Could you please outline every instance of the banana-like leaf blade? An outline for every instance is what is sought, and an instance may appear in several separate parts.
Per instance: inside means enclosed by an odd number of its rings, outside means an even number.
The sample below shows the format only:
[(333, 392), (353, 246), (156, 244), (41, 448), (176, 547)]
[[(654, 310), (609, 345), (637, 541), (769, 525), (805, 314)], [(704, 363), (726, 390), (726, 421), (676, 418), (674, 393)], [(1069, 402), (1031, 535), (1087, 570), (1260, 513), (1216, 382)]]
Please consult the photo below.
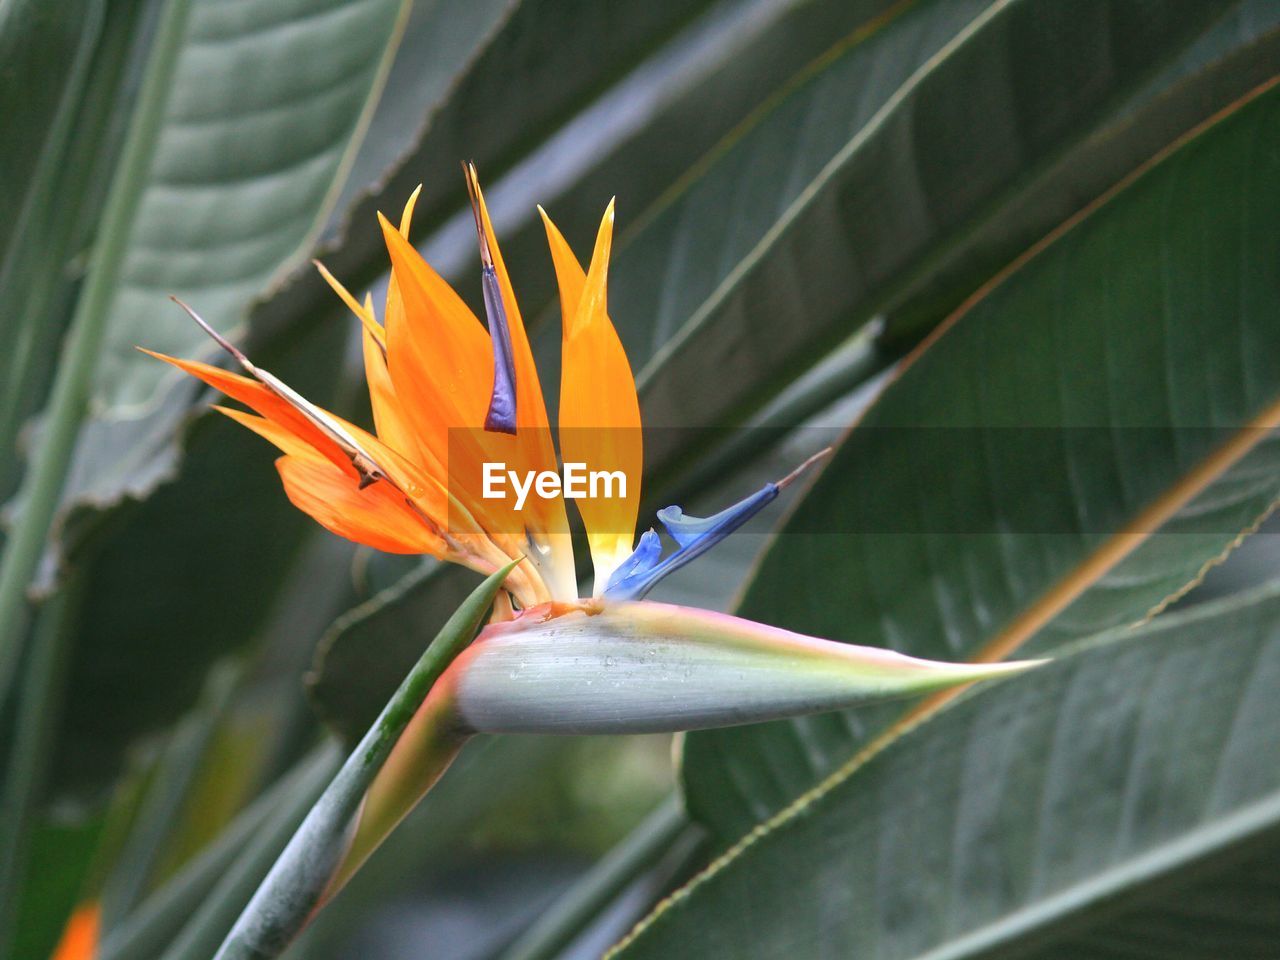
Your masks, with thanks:
[[(1036, 181), (1045, 168), (1086, 139), (1151, 72), (1168, 63), (1233, 4), (1174, 1), (1137, 6), (1117, 0), (1094, 0), (1065, 7), (1050, 0), (915, 3), (870, 36), (836, 50), (739, 131), (651, 217), (630, 245), (622, 245), (611, 279), (611, 307), (637, 367), (646, 423), (663, 428), (645, 448), (651, 466), (668, 465), (694, 453), (703, 441), (694, 427), (723, 428), (777, 392), (797, 368), (810, 364), (894, 302), (909, 285), (931, 274), (934, 258), (970, 243), (969, 231)], [(1085, 191), (1099, 191), (1109, 181), (1085, 178)]]
[(1041, 669), (1009, 683), (983, 687), (924, 722), (862, 765), (851, 764), (797, 801), (791, 811), (737, 846), (648, 919), (615, 958), (727, 955), (747, 960), (792, 956), (874, 956), (890, 958), (1113, 957), (1128, 960), (1209, 960), (1270, 957), (1280, 934), (1280, 892), (1274, 870), (1280, 837), (1280, 766), (1259, 759), (1275, 755), (1280, 739), (1280, 590), (1272, 588), (1171, 616), (1133, 632), (1104, 635)]
[[(1141, 618), (1187, 586), (1280, 496), (1276, 441), (1268, 439), (1280, 411), (1280, 241), (1273, 225), (1280, 216), (1280, 90), (1273, 86), (1235, 107), (1020, 261), (954, 317), (945, 331), (915, 356), (854, 429), (764, 558), (738, 612), (804, 632), (885, 646), (936, 659), (1004, 656), (1033, 638), (1035, 650)], [(766, 728), (689, 736), (684, 771), (692, 811), (729, 842), (797, 796), (899, 716), (884, 709)]]

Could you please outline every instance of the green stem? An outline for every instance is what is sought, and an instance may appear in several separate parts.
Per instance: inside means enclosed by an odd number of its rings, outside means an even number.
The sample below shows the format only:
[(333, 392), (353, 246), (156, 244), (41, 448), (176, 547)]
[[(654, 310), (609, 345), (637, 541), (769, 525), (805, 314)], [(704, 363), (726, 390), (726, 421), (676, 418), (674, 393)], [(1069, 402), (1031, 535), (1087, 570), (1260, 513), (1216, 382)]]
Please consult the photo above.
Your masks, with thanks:
[(0, 958), (8, 957), (11, 947), (10, 940), (16, 925), (16, 909), (27, 859), (32, 812), (44, 782), (49, 756), (48, 744), (58, 719), (58, 708), (66, 672), (68, 642), (72, 634), (67, 614), (75, 608), (81, 578), (77, 576), (41, 611), (22, 675), (23, 683), (17, 702), (17, 715), (11, 751), (7, 759), (0, 809)]
[(24, 485), (25, 499), (0, 564), (0, 704), (7, 696), (21, 652), (27, 613), (26, 592), (39, 564), (59, 503), (79, 432), (87, 410), (110, 307), (114, 298), (132, 226), (151, 161), (184, 34), (190, 0), (169, 0), (162, 16), (136, 110), (111, 187), (89, 273), (75, 312), (54, 383), (35, 459)]
[(576, 882), (502, 955), (502, 960), (554, 960), (581, 933), (642, 873), (661, 861), (681, 836), (694, 829), (678, 797), (673, 795), (661, 804), (620, 844)]
[[(403, 732), (416, 717), (432, 687), (460, 652), (469, 644), (504, 580), (518, 561), (513, 561), (487, 578), (454, 612), (402, 683), (301, 824), (220, 947), (214, 960), (266, 960), (281, 955), (315, 911), (341, 871), (345, 880), (357, 815), (373, 782), (386, 763)], [(413, 744), (417, 755), (433, 754), (435, 761), (430, 783), (442, 769), (440, 756), (451, 758), (463, 738), (451, 732), (448, 724), (427, 722), (429, 739), (449, 739), (449, 749), (433, 751), (423, 744)], [(175, 953), (164, 960), (195, 960), (197, 954)], [(372, 848), (360, 843), (356, 863)], [(384, 815), (377, 819), (393, 824), (399, 817)], [(415, 769), (408, 771), (415, 783), (421, 782)]]

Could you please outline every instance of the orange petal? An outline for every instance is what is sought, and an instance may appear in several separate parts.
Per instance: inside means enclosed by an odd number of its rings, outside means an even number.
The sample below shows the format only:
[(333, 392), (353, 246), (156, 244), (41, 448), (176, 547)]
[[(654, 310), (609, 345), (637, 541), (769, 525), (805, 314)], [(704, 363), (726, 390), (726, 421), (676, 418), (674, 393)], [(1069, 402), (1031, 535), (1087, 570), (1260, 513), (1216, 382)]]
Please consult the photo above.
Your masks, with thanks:
[(245, 404), (269, 419), (279, 424), (314, 448), (336, 465), (355, 473), (346, 454), (327, 436), (289, 403), (258, 381), (205, 363), (172, 357), (143, 349), (144, 353), (169, 363), (236, 400)]
[(399, 227), (399, 231), (406, 240), (409, 238), (410, 228), (414, 210), (422, 189), (422, 184), (419, 184), (412, 192), (405, 205), (402, 211)]
[[(170, 363), (195, 376), (234, 399), (244, 403), (315, 450), (349, 476), (358, 476), (348, 456), (324, 433), (287, 401), (259, 382), (204, 363), (173, 358), (160, 354), (143, 351)], [(405, 456), (357, 426), (327, 411), (323, 414), (339, 426), (385, 469), (392, 480), (403, 491), (415, 497), (432, 485), (424, 472)]]
[(388, 553), (445, 555), (446, 545), (409, 506), (395, 489), (384, 483), (374, 483), (361, 491), (349, 476), (329, 463), (312, 457), (283, 456), (276, 461), (287, 496), (293, 504), (335, 534)]
[(416, 436), (406, 421), (388, 372), (387, 363), (383, 350), (370, 332), (366, 330), (364, 334), (364, 367), (376, 432), (379, 439), (398, 452), (422, 462), (423, 469), (443, 482), (447, 482), (443, 469), (429, 454), (424, 454), (419, 445)]
[[(468, 166), (468, 173), (476, 199), (506, 312), (512, 347), (516, 379), (517, 428), (514, 465), (523, 472), (557, 471), (558, 462), (549, 426), (543, 393), (528, 337), (485, 201), (473, 166)], [(569, 527), (563, 497), (531, 498), (526, 504), (526, 511), (532, 515), (526, 521), (534, 540), (550, 550), (548, 575), (557, 580), (557, 590), (576, 596), (576, 584)]]
[[(381, 528), (390, 525), (398, 531), (403, 524), (404, 499), (395, 490), (390, 496), (376, 488), (392, 489), (381, 483), (360, 490), (356, 476), (344, 475), (346, 492), (354, 490), (358, 509), (362, 511), (371, 506), (387, 513), (371, 533), (367, 522), (357, 531), (352, 526), (352, 518), (348, 517), (345, 525), (340, 527), (316, 513), (312, 506), (305, 506), (298, 499), (305, 496), (307, 504), (326, 494), (302, 491), (296, 496), (290, 490), (285, 470), (294, 477), (300, 469), (295, 463), (306, 463), (325, 470), (324, 476), (332, 476), (334, 468), (312, 448), (274, 422), (242, 411), (215, 406), (215, 409), (271, 442), (288, 455), (280, 461), (294, 461), (288, 467), (280, 466), (290, 500), (334, 533), (379, 549), (403, 553), (423, 552), (470, 566), (485, 574), (500, 566), (518, 549), (519, 544), (508, 544), (509, 553), (504, 555), (484, 535), (460, 505), (454, 504), (447, 518), (444, 512), (447, 497), (443, 488), (433, 484), (434, 504), (426, 498), (415, 498), (415, 505), (433, 519), (439, 529), (449, 529), (461, 548), (461, 553), (447, 553), (448, 544), (438, 540), (429, 525), (425, 525), (430, 541), (440, 549), (419, 549), (417, 526), (413, 527), (411, 538), (395, 535), (390, 546)], [(524, 603), (536, 602), (541, 598), (531, 589), (521, 594)], [(345, 500), (329, 500), (334, 513), (347, 509)], [(410, 509), (413, 521), (421, 525), (422, 516)], [(527, 578), (516, 577), (519, 583), (527, 583)]]
[[(365, 343), (365, 367), (376, 428), (381, 436), (385, 427), (389, 434), (395, 434), (405, 450), (414, 449), (425, 455), (427, 469), (431, 470), (446, 484), (447, 478), (441, 464), (430, 451), (424, 451), (414, 437), (411, 446), (408, 439), (414, 435), (399, 409), (386, 361), (385, 327), (383, 336), (376, 342), (383, 348), (378, 358), (372, 358), (367, 339)], [(420, 183), (412, 192), (402, 209), (398, 232), (408, 241), (414, 209), (423, 187)], [(385, 316), (395, 313), (399, 318), (398, 323), (403, 324), (403, 305), (394, 273), (389, 281), (386, 299)], [(398, 444), (389, 437), (385, 437), (394, 447)], [(367, 307), (372, 314), (372, 302), (367, 301)]]
[(388, 306), (387, 321), (389, 373), (398, 395), (422, 445), (433, 452), (442, 462), (447, 460), (449, 427), (482, 429), (493, 365), (486, 331), (480, 322), (446, 282), (435, 273), (401, 234), (380, 214), (380, 221), (393, 268), (393, 279), (400, 302), (399, 310)]
[(98, 901), (87, 901), (77, 907), (65, 926), (60, 940), (52, 956), (52, 960), (92, 960), (96, 956), (99, 939), (101, 919), (101, 909)]
[(562, 337), (567, 339), (573, 329), (577, 319), (577, 313), (586, 276), (579, 262), (565, 239), (545, 210), (539, 205), (537, 209), (543, 221), (555, 270), (559, 292), (562, 320)]
[(379, 215), (394, 270), (387, 301), (388, 371), (400, 411), (417, 439), (420, 449), (447, 470), (451, 491), (487, 530), (519, 542), (524, 523), (505, 501), (481, 499), (479, 484), (470, 480), (482, 476), (484, 462), (518, 463), (514, 438), (484, 433), (483, 427), (491, 383), (493, 361), (485, 328), (460, 298), (389, 222)]
[[(335, 417), (373, 455), (388, 473), (395, 486), (380, 481), (365, 489), (382, 486), (392, 491), (393, 499), (402, 503), (407, 496), (433, 522), (442, 529), (448, 524), (447, 499), (443, 485), (421, 472), (415, 465), (352, 424)], [(315, 449), (302, 441), (285, 428), (265, 418), (215, 405), (214, 409), (261, 436), (289, 456), (329, 464)], [(339, 468), (349, 483), (358, 488), (360, 480), (354, 470)]]
[(385, 331), (377, 322), (372, 310), (371, 305), (368, 301), (363, 305), (353, 296), (341, 282), (336, 279), (320, 261), (312, 260), (313, 264), (330, 287), (356, 316), (360, 319), (366, 330), (372, 334), (379, 343), (385, 346)]
[(563, 319), (562, 366), (559, 433), (561, 454), (565, 463), (584, 463), (588, 471), (621, 471), (626, 478), (626, 495), (575, 500), (587, 531), (596, 573), (596, 593), (602, 590), (611, 572), (631, 552), (639, 501), (643, 455), (640, 413), (633, 375), (621, 343), (607, 313), (607, 277), (614, 214), (612, 201), (601, 223), (589, 271), (584, 278), (582, 268), (549, 217), (543, 214), (560, 288)]
[[(280, 425), (264, 417), (215, 404), (213, 409), (250, 430), (274, 445), (285, 454), (303, 459), (314, 459), (327, 462), (314, 448)], [(354, 475), (350, 475), (353, 480), (358, 480)]]

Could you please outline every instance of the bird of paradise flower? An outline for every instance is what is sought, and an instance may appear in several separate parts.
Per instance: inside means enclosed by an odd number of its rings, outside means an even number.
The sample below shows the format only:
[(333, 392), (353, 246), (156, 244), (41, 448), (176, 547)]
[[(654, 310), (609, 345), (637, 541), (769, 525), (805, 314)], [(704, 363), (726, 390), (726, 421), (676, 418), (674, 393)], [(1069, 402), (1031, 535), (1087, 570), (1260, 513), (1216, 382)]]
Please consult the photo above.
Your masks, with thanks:
[[(760, 511), (819, 457), (709, 518), (690, 517), (673, 505), (657, 512), (674, 548), (650, 528), (635, 542), (643, 454), (640, 409), (632, 370), (606, 309), (615, 204), (608, 204), (585, 271), (556, 226), (540, 207), (559, 287), (562, 324), (558, 457), (532, 351), (473, 165), (465, 170), (479, 240), (486, 327), (408, 241), (417, 190), (407, 201), (398, 226), (378, 215), (392, 268), (381, 321), (369, 295), (361, 302), (319, 263), (320, 272), (363, 325), (363, 359), (375, 430), (371, 433), (315, 405), (249, 359), (184, 304), (184, 308), (240, 365), (243, 375), (201, 362), (154, 354), (254, 410), (217, 409), (280, 448), (277, 468), (290, 501), (333, 533), (384, 552), (428, 555), (484, 573), (502, 587), (490, 624), (438, 679), (412, 718), (399, 726), (352, 824), (327, 823), (341, 850), (326, 858), (305, 858), (314, 890), (290, 899), (303, 907), (288, 916), (254, 906), (303, 876), (277, 865), (217, 956), (266, 956), (264, 943), (285, 943), (318, 905), (328, 899), (434, 782), (470, 734), (486, 732), (624, 733), (684, 730), (768, 720), (946, 688), (1023, 670), (1033, 663), (951, 664), (809, 637), (741, 618), (643, 599), (662, 578), (704, 553)], [(618, 495), (576, 500), (595, 570), (592, 593), (580, 597), (564, 496), (532, 497), (525, 509), (483, 496), (476, 482), (486, 463), (510, 464), (523, 474), (554, 472), (562, 459), (628, 478)], [(324, 831), (303, 825), (295, 843), (317, 843)]]
[[(476, 484), (454, 481), (481, 475), (485, 463), (513, 464), (528, 474), (556, 471), (557, 457), (532, 351), (473, 166), (466, 170), (481, 250), (482, 279), (489, 334), (449, 285), (427, 265), (407, 239), (417, 191), (406, 204), (398, 229), (379, 216), (393, 268), (381, 323), (369, 297), (362, 304), (319, 263), (321, 273), (364, 326), (364, 363), (375, 427), (374, 435), (315, 406), (271, 374), (257, 367), (189, 308), (190, 315), (238, 362), (248, 376), (196, 361), (153, 354), (256, 410), (257, 414), (217, 408), (282, 450), (277, 466), (289, 500), (332, 532), (385, 552), (429, 555), (489, 574), (513, 558), (521, 561), (504, 585), (519, 610), (544, 616), (600, 607), (578, 597), (571, 536), (563, 495), (530, 498), (527, 511), (515, 512), (510, 503), (483, 498)], [(658, 514), (678, 548), (664, 557), (660, 536), (649, 529), (633, 550), (643, 457), (640, 410), (632, 370), (605, 308), (614, 215), (612, 201), (602, 219), (588, 271), (584, 271), (559, 230), (541, 208), (559, 285), (563, 327), (559, 420), (560, 458), (627, 478), (620, 495), (577, 499), (595, 571), (594, 599), (640, 599), (660, 580), (740, 527), (799, 475), (799, 470), (710, 519), (686, 517), (674, 506)]]

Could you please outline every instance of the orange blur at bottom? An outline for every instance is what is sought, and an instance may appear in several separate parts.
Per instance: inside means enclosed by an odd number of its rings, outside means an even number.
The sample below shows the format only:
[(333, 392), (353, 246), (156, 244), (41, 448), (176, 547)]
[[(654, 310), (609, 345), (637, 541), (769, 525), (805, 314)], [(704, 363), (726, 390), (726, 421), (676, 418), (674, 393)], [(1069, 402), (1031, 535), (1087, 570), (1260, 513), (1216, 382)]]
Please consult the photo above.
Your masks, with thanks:
[(69, 919), (57, 947), (52, 955), (51, 960), (93, 960), (97, 951), (101, 914), (100, 904), (96, 901), (89, 901), (78, 906)]

